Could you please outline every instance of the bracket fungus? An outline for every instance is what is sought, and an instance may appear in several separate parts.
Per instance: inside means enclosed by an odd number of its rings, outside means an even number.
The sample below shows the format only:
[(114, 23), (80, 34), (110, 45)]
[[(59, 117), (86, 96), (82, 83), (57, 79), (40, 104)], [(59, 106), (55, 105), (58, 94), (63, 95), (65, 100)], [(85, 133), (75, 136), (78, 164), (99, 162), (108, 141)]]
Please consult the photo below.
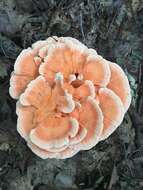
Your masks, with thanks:
[(34, 43), (31, 48), (26, 49), (21, 52), (16, 61), (14, 66), (14, 70), (11, 75), (9, 92), (12, 98), (17, 99), (16, 112), (18, 117), (17, 122), (17, 129), (20, 135), (26, 140), (29, 147), (35, 154), (44, 159), (49, 158), (54, 158), (63, 159), (71, 157), (81, 150), (87, 150), (93, 147), (100, 141), (109, 137), (121, 123), (125, 113), (128, 109), (131, 102), (131, 94), (128, 80), (123, 70), (116, 64), (108, 61), (101, 56), (93, 49), (88, 48), (76, 39), (69, 37), (49, 37), (48, 39)]

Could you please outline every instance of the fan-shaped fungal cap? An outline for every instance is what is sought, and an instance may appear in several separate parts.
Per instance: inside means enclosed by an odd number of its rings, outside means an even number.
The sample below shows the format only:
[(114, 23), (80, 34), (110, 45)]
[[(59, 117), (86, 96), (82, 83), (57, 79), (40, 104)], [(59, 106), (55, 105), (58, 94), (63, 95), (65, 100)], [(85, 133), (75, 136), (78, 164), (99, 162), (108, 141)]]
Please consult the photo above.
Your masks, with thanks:
[(35, 154), (44, 159), (49, 158), (65, 159), (71, 157), (81, 150), (88, 150), (97, 144), (100, 140), (104, 140), (112, 134), (122, 121), (125, 113), (129, 107), (131, 100), (130, 88), (128, 80), (124, 72), (117, 64), (109, 62), (103, 58), (93, 49), (89, 49), (76, 39), (69, 37), (50, 37), (48, 39), (34, 43), (31, 48), (26, 49), (21, 52), (16, 61), (14, 66), (14, 70), (11, 76), (9, 93), (14, 99), (18, 99), (16, 106), (16, 112), (18, 117), (17, 122), (17, 130), (22, 137), (27, 141), (28, 146)]
[(122, 69), (117, 64), (110, 62), (109, 61), (109, 66), (111, 71), (111, 75), (110, 82), (109, 82), (107, 87), (116, 93), (120, 98), (124, 106), (125, 111), (127, 111), (130, 105), (131, 101), (131, 94), (130, 89), (129, 82), (127, 78), (127, 77)]

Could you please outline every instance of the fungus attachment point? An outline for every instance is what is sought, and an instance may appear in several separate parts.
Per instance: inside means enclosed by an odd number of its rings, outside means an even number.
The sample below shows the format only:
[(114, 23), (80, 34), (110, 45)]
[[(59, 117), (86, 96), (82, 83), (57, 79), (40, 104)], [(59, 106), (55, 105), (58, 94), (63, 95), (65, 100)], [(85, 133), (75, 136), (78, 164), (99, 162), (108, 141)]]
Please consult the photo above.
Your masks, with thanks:
[(26, 49), (21, 52), (16, 61), (14, 66), (14, 70), (11, 75), (9, 92), (11, 97), (18, 100), (16, 105), (17, 121), (17, 131), (27, 142), (28, 146), (35, 154), (43, 159), (52, 158), (63, 159), (71, 157), (78, 153), (81, 150), (87, 150), (93, 147), (100, 141), (109, 137), (121, 123), (125, 113), (128, 109), (131, 102), (131, 96), (129, 82), (124, 72), (117, 64), (109, 62), (103, 58), (93, 49), (88, 48), (76, 39), (69, 37), (58, 37), (54, 36), (47, 39), (39, 41), (33, 44), (31, 48)]

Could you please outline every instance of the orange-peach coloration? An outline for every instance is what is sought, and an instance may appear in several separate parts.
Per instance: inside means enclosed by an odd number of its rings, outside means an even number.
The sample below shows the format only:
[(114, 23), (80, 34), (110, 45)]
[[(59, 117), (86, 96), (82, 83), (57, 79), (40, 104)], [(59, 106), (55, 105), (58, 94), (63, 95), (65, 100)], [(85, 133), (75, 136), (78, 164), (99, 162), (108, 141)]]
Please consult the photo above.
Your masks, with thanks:
[(17, 124), (17, 129), (20, 135), (26, 140), (29, 147), (35, 154), (44, 159), (49, 158), (54, 158), (63, 159), (71, 157), (81, 150), (87, 150), (93, 147), (100, 141), (105, 139), (110, 136), (121, 123), (125, 113), (128, 109), (131, 102), (131, 96), (129, 82), (123, 70), (116, 64), (108, 61), (99, 55), (97, 53), (94, 49), (90, 49), (74, 38), (68, 37), (49, 37), (48, 39), (36, 42), (32, 47), (22, 51), (16, 60), (10, 81), (10, 87), (9, 91), (12, 98), (17, 99), (16, 113), (18, 117)]

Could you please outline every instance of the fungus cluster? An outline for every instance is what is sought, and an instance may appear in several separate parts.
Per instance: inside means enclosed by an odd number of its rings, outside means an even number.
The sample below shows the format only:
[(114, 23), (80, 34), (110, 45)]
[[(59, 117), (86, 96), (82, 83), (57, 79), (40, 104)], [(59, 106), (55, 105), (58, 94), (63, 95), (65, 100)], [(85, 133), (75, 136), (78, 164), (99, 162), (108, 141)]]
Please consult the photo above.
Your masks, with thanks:
[(88, 48), (76, 39), (69, 37), (49, 37), (48, 39), (34, 43), (31, 48), (25, 49), (21, 52), (16, 61), (14, 66), (14, 70), (11, 75), (9, 92), (12, 98), (17, 99), (16, 112), (18, 117), (17, 122), (17, 129), (20, 135), (26, 140), (29, 147), (35, 154), (44, 159), (49, 158), (55, 158), (62, 159), (71, 157), (81, 150), (87, 150), (93, 147), (100, 141), (105, 139), (110, 136), (121, 123), (125, 113), (128, 110), (131, 100), (130, 88), (128, 80), (124, 72), (117, 64), (107, 61), (102, 57), (93, 49)]

